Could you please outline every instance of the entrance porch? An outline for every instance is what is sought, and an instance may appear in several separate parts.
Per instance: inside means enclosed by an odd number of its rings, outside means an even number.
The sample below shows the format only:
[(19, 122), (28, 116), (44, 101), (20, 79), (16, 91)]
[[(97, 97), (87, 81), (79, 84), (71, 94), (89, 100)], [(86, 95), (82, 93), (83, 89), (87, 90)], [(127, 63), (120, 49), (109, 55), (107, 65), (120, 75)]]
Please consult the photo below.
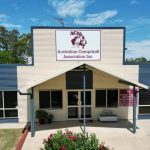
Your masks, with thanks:
[[(106, 109), (112, 110), (120, 119), (132, 119), (133, 115), (133, 132), (136, 133), (136, 119), (137, 115), (136, 111), (136, 97), (135, 86), (143, 88), (148, 88), (148, 87), (139, 83), (134, 82), (108, 71), (104, 70), (100, 70), (99, 68), (95, 68), (92, 66), (86, 65), (85, 75), (86, 79), (85, 85), (86, 85), (84, 90), (83, 85), (82, 75), (83, 76), (82, 66), (78, 66), (67, 71), (72, 72), (69, 74), (73, 76), (68, 77), (66, 70), (58, 75), (56, 76), (47, 77), (32, 84), (27, 88), (33, 88), (30, 106), (31, 110), (29, 114), (29, 121), (31, 117), (31, 129), (33, 129), (33, 137), (35, 129), (34, 130), (35, 111), (39, 109), (43, 109), (50, 113), (54, 114), (54, 121), (62, 121), (73, 120), (86, 119), (88, 118), (93, 120), (97, 120), (101, 112)], [(134, 86), (133, 87), (133, 99), (132, 99), (134, 103), (131, 105), (120, 105), (120, 98), (119, 94), (121, 89), (129, 89), (130, 85)], [(83, 108), (85, 108), (85, 119), (84, 117)], [(83, 105), (84, 96), (85, 98), (85, 104)], [(79, 68), (79, 73), (78, 71)]]

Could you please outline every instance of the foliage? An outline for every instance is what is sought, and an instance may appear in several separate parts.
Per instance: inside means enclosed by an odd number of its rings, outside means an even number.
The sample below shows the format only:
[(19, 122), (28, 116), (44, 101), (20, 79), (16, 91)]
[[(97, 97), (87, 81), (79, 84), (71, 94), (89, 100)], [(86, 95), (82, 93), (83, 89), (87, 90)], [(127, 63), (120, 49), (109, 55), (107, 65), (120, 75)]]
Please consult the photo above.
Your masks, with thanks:
[(95, 134), (92, 134), (88, 135), (88, 132), (85, 136), (83, 133), (74, 133), (68, 130), (65, 130), (67, 131), (63, 133), (61, 130), (58, 130), (57, 133), (53, 134), (50, 134), (48, 138), (43, 140), (44, 148), (41, 148), (41, 150), (109, 150), (109, 148), (104, 145), (104, 143), (99, 144), (99, 140), (96, 138)]
[(15, 149), (16, 146), (20, 137), (21, 137), (22, 131), (22, 129), (0, 129), (0, 150), (11, 150)]
[(137, 58), (128, 58), (127, 57), (126, 62), (138, 63), (141, 63), (150, 62), (150, 60), (148, 60), (144, 57), (141, 57)]
[(19, 64), (25, 64), (27, 62), (27, 58), (28, 56), (32, 56), (31, 43), (31, 35), (30, 33), (24, 34), (20, 34), (18, 30), (15, 29), (11, 31), (8, 31), (5, 27), (1, 26), (0, 27), (0, 64)]
[(48, 115), (48, 113), (46, 111), (42, 110), (37, 110), (36, 113), (36, 118), (41, 119), (47, 119)]
[(9, 64), (14, 62), (15, 60), (13, 59), (16, 59), (12, 56), (12, 52), (10, 51), (0, 51), (0, 64)]
[(47, 122), (50, 123), (52, 123), (53, 118), (54, 118), (53, 114), (48, 114), (47, 118)]

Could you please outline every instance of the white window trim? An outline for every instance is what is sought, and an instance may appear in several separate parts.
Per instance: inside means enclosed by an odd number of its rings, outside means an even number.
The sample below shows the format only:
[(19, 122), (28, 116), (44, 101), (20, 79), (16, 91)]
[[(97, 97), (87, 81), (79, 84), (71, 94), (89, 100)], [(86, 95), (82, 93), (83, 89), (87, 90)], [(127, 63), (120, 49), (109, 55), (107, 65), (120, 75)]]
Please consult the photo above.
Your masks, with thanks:
[[(138, 104), (138, 110), (139, 109), (141, 108), (139, 107), (150, 107), (150, 105), (142, 105)], [(147, 114), (143, 113), (139, 113), (139, 110), (138, 111), (138, 114), (141, 115), (150, 115), (150, 113), (145, 113)], [(140, 100), (140, 94), (139, 92), (138, 95), (138, 100)], [(140, 92), (140, 90), (138, 91)], [(146, 91), (145, 93), (147, 93)]]
[[(107, 89), (95, 89), (95, 108), (99, 109), (100, 108), (118, 108), (119, 106), (119, 89), (115, 88), (109, 88)], [(108, 90), (117, 90), (118, 92), (118, 101), (117, 106), (113, 107), (108, 107), (107, 103), (108, 99), (107, 101), (107, 96)], [(104, 107), (97, 107), (96, 104), (96, 91), (98, 90), (105, 90), (106, 92), (106, 106)]]
[[(6, 117), (5, 112), (5, 110), (17, 110), (18, 112), (18, 107), (14, 108), (5, 108), (4, 105), (4, 92), (10, 92), (12, 91), (0, 91), (1, 92), (2, 92), (2, 99), (3, 107), (1, 108), (0, 109), (1, 110), (3, 111), (3, 117), (0, 117), (0, 119), (13, 118), (18, 118), (18, 116), (16, 117)], [(18, 104), (18, 96), (17, 98), (17, 106)], [(14, 91), (12, 92), (17, 92), (18, 91)]]
[[(67, 98), (67, 109), (70, 108), (78, 108), (78, 118), (68, 118), (68, 120), (73, 120), (84, 119), (82, 118), (81, 117), (81, 108), (82, 108), (85, 106), (81, 104), (73, 105), (68, 105), (68, 96)], [(78, 99), (81, 103), (81, 92), (85, 91), (82, 89), (70, 89), (68, 90), (67, 91), (67, 95), (69, 91), (70, 92), (77, 92), (78, 94)], [(91, 105), (85, 105), (86, 108), (91, 108), (91, 117), (87, 119), (91, 119), (92, 117), (92, 90), (88, 89), (85, 89), (86, 92), (89, 91), (91, 92)], [(68, 115), (68, 109), (67, 111), (67, 117)]]
[[(48, 91), (50, 94), (50, 101), (49, 99), (50, 103), (50, 107), (46, 108), (40, 108), (40, 96), (39, 99), (39, 109), (41, 110), (45, 109), (43, 110), (58, 110), (63, 109), (63, 90), (61, 89), (55, 89), (57, 90), (53, 89), (41, 89), (37, 92), (44, 91)], [(60, 108), (53, 108), (52, 106), (51, 95), (51, 91), (61, 91), (62, 93), (62, 107)]]
[(145, 107), (150, 106), (150, 105), (139, 105), (139, 107)]

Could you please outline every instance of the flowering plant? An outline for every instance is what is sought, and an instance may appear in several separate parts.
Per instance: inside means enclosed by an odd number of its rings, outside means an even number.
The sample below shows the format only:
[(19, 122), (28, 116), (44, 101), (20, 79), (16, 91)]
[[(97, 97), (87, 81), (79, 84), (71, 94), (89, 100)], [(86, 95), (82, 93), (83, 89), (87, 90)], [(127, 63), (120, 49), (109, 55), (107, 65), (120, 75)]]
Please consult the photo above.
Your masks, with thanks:
[(48, 138), (43, 140), (44, 148), (41, 148), (41, 150), (109, 150), (109, 148), (104, 145), (104, 143), (99, 144), (99, 142), (95, 135), (96, 134), (90, 134), (89, 136), (87, 132), (85, 135), (82, 133), (74, 133), (68, 130), (67, 130), (64, 132), (61, 131), (63, 130), (58, 130), (57, 133), (53, 134), (51, 133)]

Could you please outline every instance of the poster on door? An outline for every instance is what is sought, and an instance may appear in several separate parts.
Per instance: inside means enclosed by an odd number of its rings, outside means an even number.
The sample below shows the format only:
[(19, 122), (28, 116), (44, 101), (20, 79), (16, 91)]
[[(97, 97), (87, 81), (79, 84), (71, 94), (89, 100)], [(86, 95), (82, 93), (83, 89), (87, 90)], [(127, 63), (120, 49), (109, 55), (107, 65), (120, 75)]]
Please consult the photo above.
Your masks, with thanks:
[[(133, 89), (121, 89), (119, 93), (120, 93), (119, 96), (119, 106), (133, 106)], [(136, 91), (138, 90), (137, 88)], [(136, 97), (137, 99), (137, 96)]]

